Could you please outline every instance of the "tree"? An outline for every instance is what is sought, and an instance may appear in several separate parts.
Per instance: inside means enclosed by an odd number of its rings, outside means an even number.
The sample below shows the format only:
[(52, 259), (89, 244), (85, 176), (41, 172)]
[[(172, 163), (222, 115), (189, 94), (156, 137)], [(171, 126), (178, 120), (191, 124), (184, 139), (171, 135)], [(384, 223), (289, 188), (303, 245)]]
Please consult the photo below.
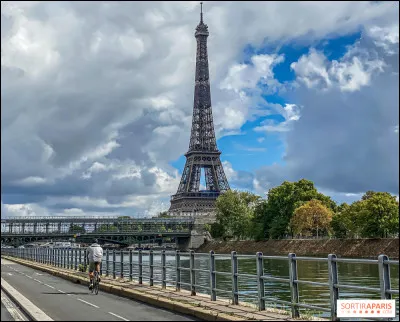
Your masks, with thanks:
[(359, 214), (359, 221), (362, 225), (360, 230), (362, 237), (377, 237), (386, 238), (390, 235), (397, 235), (399, 231), (399, 204), (396, 197), (386, 192), (369, 192), (365, 194), (362, 199), (363, 206), (362, 210)]
[(356, 238), (360, 237), (367, 238), (387, 237), (391, 235), (397, 235), (399, 222), (399, 204), (395, 197), (385, 192), (380, 192), (368, 191), (362, 196), (361, 200), (353, 202), (351, 205), (344, 205), (338, 208), (338, 212), (333, 218), (331, 225), (335, 236), (339, 238)]
[(157, 218), (171, 218), (170, 214), (169, 216), (167, 211), (162, 211), (164, 212), (160, 212), (156, 217)]
[(330, 223), (332, 220), (333, 211), (328, 208), (319, 200), (312, 199), (301, 206), (295, 209), (294, 214), (290, 221), (290, 225), (293, 232), (296, 235), (301, 234), (299, 235), (313, 236), (316, 232), (316, 237), (318, 238), (321, 232), (325, 233), (329, 233), (330, 227)]
[(350, 237), (351, 234), (354, 233), (354, 223), (351, 219), (349, 215), (349, 210), (350, 206), (346, 203), (342, 203), (342, 204), (338, 206), (337, 211), (333, 216), (331, 223), (331, 227), (333, 234), (336, 238), (346, 238)]
[(82, 226), (81, 226), (74, 224), (70, 224), (69, 231), (71, 233), (85, 233), (85, 228)]
[(267, 196), (267, 203), (265, 209), (264, 231), (266, 238), (281, 238), (289, 234), (293, 236), (293, 233), (289, 224), (296, 208), (313, 199), (320, 200), (325, 206), (334, 211), (336, 210), (336, 203), (331, 198), (320, 193), (317, 190), (314, 186), (313, 182), (305, 179), (302, 179), (297, 182), (291, 182), (285, 181), (280, 186), (270, 189)]
[(211, 233), (215, 232), (215, 234), (225, 238), (232, 238), (241, 239), (248, 238), (252, 235), (251, 231), (255, 207), (261, 198), (258, 196), (249, 192), (241, 192), (234, 190), (230, 190), (219, 196), (216, 201), (216, 223), (213, 224), (211, 228)]
[(98, 232), (114, 232), (118, 231), (118, 230), (117, 226), (113, 225), (101, 224), (103, 225), (97, 226), (99, 227), (95, 230)]

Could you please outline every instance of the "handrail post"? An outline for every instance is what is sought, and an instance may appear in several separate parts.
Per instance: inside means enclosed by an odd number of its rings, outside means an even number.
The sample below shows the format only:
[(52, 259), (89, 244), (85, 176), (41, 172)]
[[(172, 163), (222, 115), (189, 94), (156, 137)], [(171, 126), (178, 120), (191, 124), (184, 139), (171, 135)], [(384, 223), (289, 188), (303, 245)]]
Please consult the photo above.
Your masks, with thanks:
[(83, 249), (79, 248), (79, 263), (81, 266), (82, 262), (82, 250)]
[(142, 254), (142, 250), (139, 250), (138, 256), (139, 274), (139, 284), (142, 284), (143, 280), (143, 265)]
[(232, 304), (234, 305), (238, 305), (239, 301), (238, 296), (238, 260), (236, 251), (232, 251), (231, 254), (231, 262), (232, 282)]
[(114, 248), (113, 251), (113, 258), (112, 269), (113, 279), (116, 279), (116, 253)]
[(190, 278), (191, 294), (192, 296), (196, 295), (196, 291), (195, 286), (196, 282), (195, 267), (195, 252), (192, 250), (190, 250)]
[(153, 250), (150, 250), (149, 255), (149, 285), (152, 286), (154, 285), (154, 255)]
[(181, 282), (180, 269), (180, 251), (178, 250), (176, 250), (175, 256), (176, 274), (176, 291), (180, 291)]
[(264, 276), (264, 267), (263, 254), (262, 252), (258, 252), (256, 253), (257, 267), (257, 276), (258, 296), (258, 307), (260, 311), (265, 310), (265, 298), (264, 300), (265, 294), (265, 288), (263, 276)]
[(84, 267), (86, 267), (88, 263), (87, 262), (87, 249), (85, 249), (84, 252), (84, 260), (83, 258), (84, 263)]
[(331, 315), (331, 320), (334, 321), (338, 321), (337, 314), (337, 301), (339, 298), (339, 288), (335, 286), (338, 284), (338, 277), (337, 262), (334, 260), (338, 257), (334, 254), (329, 254), (328, 257), (328, 268), (329, 280), (328, 278), (329, 284), (330, 297)]
[(211, 301), (216, 301), (216, 274), (215, 269), (216, 271), (215, 262), (215, 254), (213, 250), (211, 250), (210, 253), (210, 265), (209, 269), (210, 273), (209, 279), (210, 277), (210, 295)]
[(109, 249), (106, 249), (106, 276), (109, 276)]
[(70, 269), (71, 260), (70, 259), (70, 251), (67, 247), (66, 251), (67, 263), (67, 269)]
[(124, 263), (124, 254), (122, 249), (120, 252), (120, 270), (121, 270), (120, 274), (120, 278), (123, 279), (124, 275), (123, 273)]
[(288, 257), (289, 261), (289, 276), (290, 282), (291, 302), (292, 318), (298, 318), (299, 316), (299, 308), (296, 304), (300, 303), (299, 302), (299, 293), (298, 284), (299, 283), (295, 282), (298, 278), (297, 271), (297, 266), (296, 255), (293, 253), (289, 253)]
[(390, 273), (390, 269), (389, 264), (384, 262), (389, 260), (388, 256), (384, 255), (379, 255), (378, 257), (379, 273), (380, 286), (381, 294), (381, 299), (390, 300), (392, 299), (392, 294), (388, 293), (388, 292), (391, 288)]
[(166, 289), (166, 255), (165, 250), (162, 250), (161, 255), (161, 259), (162, 277), (162, 289)]
[(74, 266), (75, 272), (78, 268), (78, 251), (75, 247), (74, 251), (75, 255), (75, 264)]
[(132, 253), (132, 249), (130, 249), (129, 252), (129, 280), (132, 281), (133, 279), (133, 262)]

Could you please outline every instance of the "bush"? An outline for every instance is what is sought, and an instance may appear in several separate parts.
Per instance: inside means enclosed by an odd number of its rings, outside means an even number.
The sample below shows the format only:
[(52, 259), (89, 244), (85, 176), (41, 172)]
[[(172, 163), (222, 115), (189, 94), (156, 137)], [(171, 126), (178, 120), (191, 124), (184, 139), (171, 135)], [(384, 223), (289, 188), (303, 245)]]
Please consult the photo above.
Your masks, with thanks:
[(78, 266), (78, 271), (82, 272), (86, 272), (88, 268), (88, 265), (80, 264)]

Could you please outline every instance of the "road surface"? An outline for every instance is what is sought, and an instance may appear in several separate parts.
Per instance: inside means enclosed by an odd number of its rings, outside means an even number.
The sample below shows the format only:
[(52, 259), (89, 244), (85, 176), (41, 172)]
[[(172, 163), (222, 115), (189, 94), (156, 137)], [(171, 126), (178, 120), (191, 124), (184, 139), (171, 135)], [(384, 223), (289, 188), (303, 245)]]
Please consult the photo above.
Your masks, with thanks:
[[(3, 259), (1, 259), (1, 277), (19, 292), (55, 321), (151, 321), (194, 321), (198, 319), (185, 316), (129, 299), (106, 293), (100, 290), (98, 295), (92, 294), (86, 286), (73, 283), (58, 277), (53, 276), (47, 273), (37, 270)], [(4, 319), (14, 321), (4, 312)], [(1, 320), (3, 320), (3, 307), (2, 306)]]

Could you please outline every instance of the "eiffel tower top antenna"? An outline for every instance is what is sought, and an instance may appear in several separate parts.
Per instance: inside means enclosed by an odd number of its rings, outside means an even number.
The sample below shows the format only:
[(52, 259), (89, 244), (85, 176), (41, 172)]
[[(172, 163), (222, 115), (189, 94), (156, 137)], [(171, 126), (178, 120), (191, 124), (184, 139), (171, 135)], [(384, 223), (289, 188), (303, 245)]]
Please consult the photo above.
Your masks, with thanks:
[(203, 2), (200, 2), (201, 7), (200, 22), (201, 23), (203, 23), (203, 13), (202, 8)]

